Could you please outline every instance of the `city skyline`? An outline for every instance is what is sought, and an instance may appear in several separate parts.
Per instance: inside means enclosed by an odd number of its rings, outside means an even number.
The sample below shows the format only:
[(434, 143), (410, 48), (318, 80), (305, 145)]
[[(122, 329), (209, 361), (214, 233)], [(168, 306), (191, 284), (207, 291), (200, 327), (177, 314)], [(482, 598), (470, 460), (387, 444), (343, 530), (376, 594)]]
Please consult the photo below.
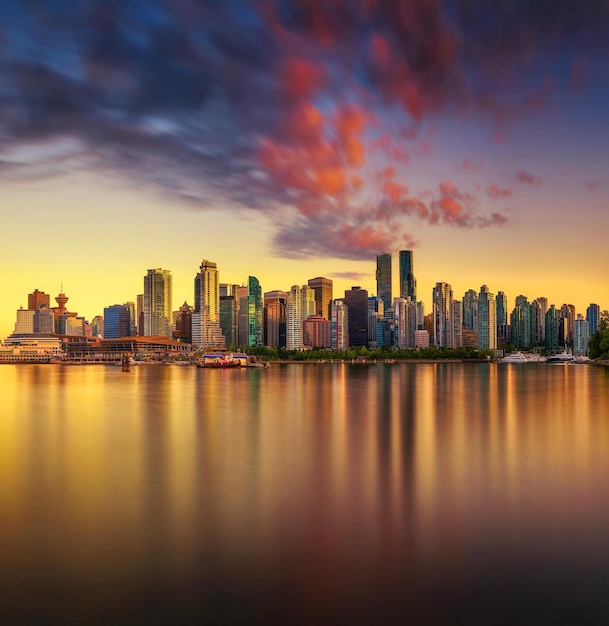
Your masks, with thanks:
[[(545, 297), (558, 307), (570, 302), (582, 313), (591, 301), (609, 307), (609, 253), (603, 237), (609, 227), (608, 83), (607, 68), (609, 7), (598, 2), (579, 9), (569, 2), (555, 2), (550, 13), (542, 2), (477, 4), (454, 2), (368, 3), (269, 2), (265, 13), (256, 3), (239, 0), (207, 13), (205, 7), (159, 0), (144, 8), (129, 0), (103, 12), (96, 2), (77, 12), (66, 2), (54, 3), (53, 9), (7, 0), (0, 7), (4, 36), (0, 106), (0, 210), (4, 238), (0, 258), (7, 269), (0, 315), (0, 338), (12, 332), (15, 312), (35, 287), (59, 294), (62, 280), (73, 308), (90, 320), (115, 302), (134, 301), (145, 268), (162, 267), (172, 270), (174, 302), (192, 302), (192, 273), (204, 257), (217, 262), (223, 282), (244, 283), (254, 273), (265, 291), (289, 288), (318, 275), (333, 279), (337, 294), (358, 284), (374, 294), (376, 254), (414, 249), (418, 298), (429, 304), (435, 283), (445, 281), (459, 294), (486, 284), (492, 293), (507, 293), (510, 309), (516, 296)], [(401, 293), (394, 264), (392, 294)]]

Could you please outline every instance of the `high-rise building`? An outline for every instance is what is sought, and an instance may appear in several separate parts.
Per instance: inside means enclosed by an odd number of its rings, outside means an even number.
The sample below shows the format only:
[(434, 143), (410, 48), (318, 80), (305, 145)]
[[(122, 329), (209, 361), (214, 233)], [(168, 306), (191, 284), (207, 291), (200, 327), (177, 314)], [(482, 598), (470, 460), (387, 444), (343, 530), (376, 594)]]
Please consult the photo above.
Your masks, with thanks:
[(144, 294), (138, 294), (136, 298), (136, 314), (137, 336), (144, 336), (145, 321), (144, 304)]
[(389, 253), (381, 253), (376, 258), (376, 273), (377, 295), (382, 301), (384, 305), (384, 310), (389, 309), (392, 305), (393, 300), (392, 295), (392, 255)]
[(192, 344), (200, 349), (223, 347), (226, 342), (220, 326), (220, 307), (219, 280), (217, 264), (204, 259), (200, 265), (199, 272), (195, 278), (195, 304), (192, 316)]
[(562, 317), (566, 320), (566, 330), (565, 345), (569, 345), (572, 346), (573, 344), (574, 322), (576, 318), (576, 313), (575, 306), (571, 304), (563, 304), (561, 308), (561, 313)]
[(275, 290), (264, 294), (264, 345), (276, 348), (286, 348), (286, 309), (287, 295), (285, 291)]
[(453, 292), (450, 284), (443, 282), (438, 282), (432, 291), (432, 334), (429, 340), (437, 347), (452, 348), (454, 343), (453, 314)]
[(172, 280), (171, 271), (159, 268), (154, 269), (149, 269), (144, 279), (144, 336), (158, 336), (171, 337), (172, 333), (171, 329), (172, 293)]
[(494, 294), (490, 293), (487, 285), (482, 285), (478, 297), (478, 348), (486, 350), (493, 350), (497, 348), (496, 302)]
[(469, 289), (464, 295), (462, 299), (462, 326), (467, 330), (478, 332), (478, 308), (479, 304), (478, 295), (475, 290)]
[(263, 346), (263, 309), (262, 290), (259, 282), (257, 278), (253, 276), (248, 276), (248, 346)]
[(546, 313), (545, 330), (545, 345), (548, 350), (553, 351), (557, 351), (561, 343), (560, 333), (561, 334), (560, 328), (562, 319), (559, 310), (556, 309), (554, 305), (551, 305)]
[(348, 308), (345, 303), (344, 299), (335, 299), (332, 304), (332, 349), (337, 350), (344, 351), (348, 349), (349, 345), (349, 313)]
[(238, 321), (238, 345), (244, 347), (249, 345), (249, 285), (233, 285), (232, 294), (236, 297)]
[(302, 329), (303, 315), (302, 289), (297, 285), (293, 285), (287, 295), (286, 312), (286, 348), (290, 350), (299, 350), (303, 348), (303, 333)]
[(403, 349), (414, 349), (416, 344), (415, 341), (415, 333), (417, 329), (416, 317), (417, 313), (416, 307), (416, 303), (409, 298), (400, 298), (394, 298), (393, 306), (394, 314), (394, 323), (396, 347)]
[(462, 304), (460, 300), (457, 299), (453, 300), (452, 317), (453, 334), (452, 341), (452, 348), (458, 348), (462, 347), (463, 338), (462, 331), (463, 333), (462, 324)]
[(220, 327), (225, 339), (226, 346), (230, 347), (238, 345), (239, 341), (238, 334), (238, 306), (236, 297), (232, 295), (220, 295)]
[(312, 288), (307, 285), (303, 285), (301, 288), (302, 298), (302, 318), (303, 320), (313, 315), (316, 315), (317, 305), (315, 297), (315, 292)]
[(303, 343), (304, 347), (312, 348), (314, 347), (327, 348), (331, 348), (331, 329), (332, 325), (331, 320), (326, 320), (320, 315), (312, 315), (303, 321)]
[(130, 336), (131, 323), (129, 307), (125, 304), (116, 304), (104, 308), (104, 316), (103, 320), (104, 334), (104, 339), (116, 339)]
[(102, 315), (96, 315), (92, 320), (91, 326), (92, 328), (92, 336), (97, 337), (103, 337), (104, 333), (104, 319)]
[(41, 304), (45, 304), (50, 309), (50, 295), (36, 289), (30, 294), (28, 294), (28, 309), (35, 311), (39, 309)]
[(308, 286), (313, 289), (316, 306), (315, 315), (321, 315), (323, 319), (330, 320), (331, 305), (333, 297), (333, 281), (330, 279), (322, 277), (317, 277), (308, 280)]
[(36, 311), (34, 310), (19, 308), (16, 313), (16, 321), (14, 329), (14, 334), (30, 334), (34, 332), (34, 315)]
[(599, 330), (600, 324), (600, 305), (592, 303), (586, 308), (586, 319), (588, 323), (588, 330), (590, 336), (595, 333)]
[(344, 300), (349, 312), (349, 346), (367, 346), (368, 342), (368, 292), (358, 286), (354, 286), (349, 290), (345, 290), (345, 296)]
[(498, 291), (496, 298), (496, 318), (497, 326), (499, 327), (503, 325), (508, 324), (508, 304), (506, 294), (502, 291)]
[(544, 344), (545, 338), (545, 318), (548, 308), (548, 299), (545, 297), (538, 297), (534, 301), (539, 307), (538, 316), (539, 314), (539, 329), (538, 333), (539, 337), (539, 342)]
[(413, 273), (413, 252), (410, 250), (403, 250), (399, 252), (399, 269), (400, 291), (400, 297), (405, 298), (410, 297), (413, 302), (416, 302), (416, 279)]
[[(383, 339), (380, 335), (384, 334), (382, 324), (378, 323), (384, 320), (384, 302), (379, 296), (370, 296), (368, 299), (368, 344), (371, 349), (375, 349), (379, 345), (383, 345)], [(380, 330), (379, 337), (376, 333)]]
[(528, 348), (531, 344), (530, 306), (527, 297), (523, 295), (518, 295), (515, 301), (515, 307), (512, 312), (510, 317), (511, 327), (511, 339), (517, 349)]
[(185, 301), (178, 311), (174, 312), (174, 325), (175, 327), (173, 333), (174, 339), (178, 340), (184, 343), (192, 343), (192, 319), (194, 308)]
[(42, 303), (35, 312), (33, 316), (33, 333), (55, 333), (55, 321), (53, 313), (46, 304)]
[(589, 336), (588, 329), (588, 321), (579, 313), (574, 323), (573, 355), (578, 356), (582, 356), (586, 354), (588, 349)]

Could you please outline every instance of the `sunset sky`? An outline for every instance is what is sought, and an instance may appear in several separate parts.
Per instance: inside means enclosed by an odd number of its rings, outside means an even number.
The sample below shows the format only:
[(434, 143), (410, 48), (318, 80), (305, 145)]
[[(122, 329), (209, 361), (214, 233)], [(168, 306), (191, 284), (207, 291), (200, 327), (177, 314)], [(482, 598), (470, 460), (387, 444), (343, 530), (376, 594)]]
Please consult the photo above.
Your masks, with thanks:
[[(69, 308), (90, 320), (112, 304), (135, 300), (148, 267), (173, 271), (173, 308), (193, 299), (193, 279), (203, 258), (217, 262), (222, 282), (241, 283), (257, 275), (264, 291), (283, 289), (321, 275), (334, 279), (336, 297), (353, 284), (375, 293), (375, 255), (413, 248), (419, 297), (430, 311), (432, 286), (438, 281), (451, 282), (456, 297), (483, 284), (507, 293), (510, 309), (517, 295), (544, 296), (557, 305), (573, 303), (580, 314), (591, 301), (609, 309), (609, 3), (605, 1), (483, 0), (105, 0), (0, 0), (0, 227), (4, 289), (0, 304), (0, 339), (12, 332), (17, 307), (27, 305), (27, 294), (37, 288), (57, 296), (62, 282)], [(394, 256), (394, 288), (397, 293), (397, 260)]]

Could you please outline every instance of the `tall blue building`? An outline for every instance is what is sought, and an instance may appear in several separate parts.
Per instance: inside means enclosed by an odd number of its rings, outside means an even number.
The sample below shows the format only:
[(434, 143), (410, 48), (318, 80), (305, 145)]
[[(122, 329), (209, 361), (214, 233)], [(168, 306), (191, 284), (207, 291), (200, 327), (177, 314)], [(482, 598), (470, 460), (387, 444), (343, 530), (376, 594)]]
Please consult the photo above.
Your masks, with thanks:
[(104, 308), (104, 338), (111, 339), (115, 339), (130, 336), (131, 328), (131, 313), (129, 305), (125, 304), (117, 304)]
[(600, 305), (592, 303), (586, 308), (586, 320), (588, 324), (588, 332), (590, 336), (595, 333), (599, 330), (600, 324)]
[(253, 276), (248, 276), (248, 346), (263, 346), (263, 307), (262, 290), (259, 282), (257, 278)]

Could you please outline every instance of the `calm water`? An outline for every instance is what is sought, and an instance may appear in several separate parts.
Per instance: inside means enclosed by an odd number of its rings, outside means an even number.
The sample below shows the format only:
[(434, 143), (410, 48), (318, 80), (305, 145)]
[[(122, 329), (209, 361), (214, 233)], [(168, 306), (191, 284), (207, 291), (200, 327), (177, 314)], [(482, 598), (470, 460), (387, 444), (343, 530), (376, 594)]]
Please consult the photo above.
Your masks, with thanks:
[(585, 366), (457, 364), (333, 365), (278, 365), (266, 371), (209, 371), (176, 366), (140, 367), (127, 374), (111, 366), (0, 366), (0, 578), (2, 623), (117, 624), (195, 623), (212, 624), (609, 624), (609, 370)]

